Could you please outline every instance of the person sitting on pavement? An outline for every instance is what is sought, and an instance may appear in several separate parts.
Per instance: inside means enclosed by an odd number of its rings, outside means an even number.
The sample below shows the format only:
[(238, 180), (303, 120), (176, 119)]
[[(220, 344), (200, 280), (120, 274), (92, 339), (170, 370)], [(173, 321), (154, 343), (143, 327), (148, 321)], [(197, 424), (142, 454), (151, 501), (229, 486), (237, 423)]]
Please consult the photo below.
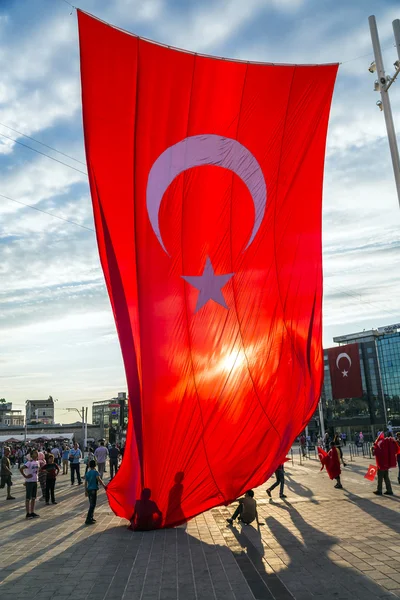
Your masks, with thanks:
[(378, 479), (377, 490), (373, 492), (376, 495), (382, 495), (383, 479), (385, 482), (386, 490), (383, 494), (388, 495), (394, 495), (393, 492), (389, 476), (389, 468), (395, 468), (397, 464), (397, 457), (400, 450), (399, 446), (393, 438), (391, 432), (386, 432), (386, 438), (382, 432), (375, 442), (373, 451), (378, 469)]
[(239, 505), (233, 514), (232, 517), (227, 519), (227, 521), (231, 526), (237, 517), (239, 521), (240, 521), (247, 525), (251, 524), (255, 519), (258, 525), (259, 525), (257, 509), (257, 503), (254, 497), (254, 491), (250, 489), (246, 492), (244, 497), (238, 499)]

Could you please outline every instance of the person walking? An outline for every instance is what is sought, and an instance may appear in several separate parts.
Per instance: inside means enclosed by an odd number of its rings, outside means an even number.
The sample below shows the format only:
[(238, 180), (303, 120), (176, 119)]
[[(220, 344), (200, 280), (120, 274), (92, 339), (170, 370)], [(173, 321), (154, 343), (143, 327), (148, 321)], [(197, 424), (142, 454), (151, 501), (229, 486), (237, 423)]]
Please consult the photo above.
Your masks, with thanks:
[(305, 436), (304, 433), (303, 433), (300, 438), (300, 445), (303, 457), (306, 457), (306, 449), (307, 441)]
[(100, 477), (103, 477), (105, 470), (106, 461), (109, 454), (109, 452), (107, 448), (106, 448), (104, 444), (104, 440), (100, 440), (100, 446), (97, 447), (94, 453), (97, 464)]
[(0, 489), (7, 488), (7, 493), (6, 500), (14, 500), (15, 498), (11, 495), (12, 477), (12, 473), (10, 459), (10, 447), (4, 447), (4, 453), (1, 460), (0, 485)]
[(67, 446), (63, 446), (62, 453), (62, 457), (63, 475), (67, 475), (68, 473), (69, 458), (70, 448)]
[(27, 480), (25, 485), (26, 487), (26, 520), (40, 516), (34, 512), (35, 504), (37, 493), (38, 473), (40, 468), (40, 464), (38, 460), (38, 453), (36, 449), (30, 451), (30, 459), (25, 464), (21, 466), (20, 471), (23, 477)]
[(110, 476), (110, 479), (113, 479), (114, 473), (115, 475), (118, 471), (118, 462), (120, 454), (120, 450), (117, 448), (115, 443), (113, 443), (111, 448), (109, 451)]
[(58, 504), (55, 500), (55, 488), (56, 478), (59, 473), (59, 467), (56, 463), (53, 455), (51, 453), (46, 464), (40, 468), (42, 472), (43, 470), (46, 474), (46, 486), (45, 495), (46, 505), (49, 505), (50, 497), (51, 495), (52, 504)]
[(94, 518), (94, 513), (97, 502), (97, 492), (99, 488), (99, 482), (105, 490), (104, 482), (102, 480), (99, 473), (96, 469), (96, 464), (95, 460), (91, 460), (89, 464), (89, 469), (85, 475), (85, 496), (88, 497), (89, 503), (89, 508), (86, 519), (85, 524), (90, 525), (94, 524), (96, 521)]
[(69, 452), (69, 457), (71, 476), (71, 485), (74, 485), (75, 481), (75, 474), (76, 474), (78, 485), (81, 485), (82, 483), (80, 472), (80, 460), (82, 457), (82, 453), (77, 442), (75, 442), (73, 448)]
[(271, 493), (279, 484), (280, 486), (280, 498), (284, 499), (284, 498), (288, 497), (284, 494), (284, 486), (285, 482), (284, 473), (284, 464), (280, 464), (282, 465), (279, 465), (275, 472), (276, 482), (266, 490), (267, 495), (271, 498), (272, 498)]
[(391, 433), (387, 431), (386, 438), (382, 432), (375, 442), (374, 445), (373, 451), (378, 469), (378, 480), (377, 489), (373, 493), (376, 495), (382, 495), (383, 481), (385, 481), (386, 490), (383, 494), (388, 495), (394, 495), (393, 492), (389, 476), (389, 469), (397, 466), (397, 457), (399, 450), (399, 446), (393, 438)]

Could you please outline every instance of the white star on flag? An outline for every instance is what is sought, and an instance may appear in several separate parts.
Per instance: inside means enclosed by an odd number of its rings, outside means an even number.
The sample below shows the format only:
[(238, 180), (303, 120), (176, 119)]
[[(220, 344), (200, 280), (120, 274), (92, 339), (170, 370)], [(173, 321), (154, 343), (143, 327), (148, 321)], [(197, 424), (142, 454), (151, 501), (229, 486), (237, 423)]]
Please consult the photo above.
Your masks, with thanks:
[(202, 308), (210, 299), (227, 309), (228, 308), (221, 290), (232, 277), (233, 277), (234, 273), (219, 275), (215, 275), (215, 273), (210, 258), (207, 257), (202, 276), (181, 276), (184, 280), (194, 287), (199, 290), (199, 293), (195, 310), (195, 313)]
[(348, 371), (344, 370), (342, 373), (343, 377), (348, 377)]

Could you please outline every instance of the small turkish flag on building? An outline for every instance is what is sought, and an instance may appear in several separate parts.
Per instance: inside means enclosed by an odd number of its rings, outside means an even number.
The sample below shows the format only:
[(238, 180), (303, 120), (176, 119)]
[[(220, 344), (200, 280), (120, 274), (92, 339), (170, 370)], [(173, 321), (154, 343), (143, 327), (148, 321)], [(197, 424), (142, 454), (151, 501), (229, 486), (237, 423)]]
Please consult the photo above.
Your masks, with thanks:
[(354, 398), (359, 398), (363, 394), (358, 344), (349, 344), (347, 345), (328, 349), (328, 357), (331, 381), (333, 399)]
[(377, 466), (375, 465), (370, 465), (367, 472), (363, 477), (371, 481), (374, 481), (377, 471)]

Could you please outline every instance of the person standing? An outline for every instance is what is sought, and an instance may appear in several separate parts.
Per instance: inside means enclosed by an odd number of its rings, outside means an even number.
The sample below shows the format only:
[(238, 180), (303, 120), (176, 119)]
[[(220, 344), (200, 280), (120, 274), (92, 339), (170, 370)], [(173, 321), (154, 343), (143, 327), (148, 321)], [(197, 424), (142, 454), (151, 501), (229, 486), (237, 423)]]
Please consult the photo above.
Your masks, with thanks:
[(50, 452), (54, 456), (54, 460), (55, 464), (59, 465), (60, 455), (60, 451), (58, 447), (56, 446), (52, 448)]
[(272, 498), (271, 493), (279, 484), (280, 486), (280, 498), (284, 499), (284, 498), (288, 497), (284, 494), (284, 486), (285, 482), (284, 473), (284, 464), (280, 464), (275, 472), (276, 482), (266, 490), (267, 495), (271, 498)]
[(299, 440), (302, 453), (303, 457), (307, 456), (306, 455), (306, 438), (304, 434), (304, 433), (300, 436), (300, 440)]
[(75, 474), (76, 474), (78, 485), (81, 485), (82, 483), (80, 472), (80, 460), (82, 457), (82, 453), (77, 442), (75, 442), (73, 448), (69, 452), (69, 457), (71, 476), (71, 485), (74, 485), (75, 481)]
[(109, 451), (110, 476), (110, 479), (113, 479), (114, 473), (115, 475), (118, 471), (118, 462), (120, 454), (120, 450), (117, 448), (115, 443), (114, 443)]
[[(398, 482), (400, 485), (400, 453), (398, 453), (397, 456), (398, 474)], [(400, 432), (397, 432), (396, 437), (396, 441), (400, 449)]]
[(94, 453), (96, 461), (97, 461), (98, 470), (101, 478), (103, 477), (105, 470), (105, 466), (107, 458), (109, 454), (109, 452), (107, 448), (106, 448), (104, 444), (104, 440), (100, 440), (100, 446), (97, 447)]
[(68, 446), (63, 446), (62, 454), (62, 458), (63, 474), (64, 475), (68, 474), (69, 457), (70, 449)]
[(9, 460), (10, 454), (10, 447), (4, 447), (4, 452), (3, 456), (1, 460), (1, 469), (0, 476), (1, 480), (0, 484), (0, 488), (7, 487), (7, 493), (6, 500), (14, 500), (15, 498), (11, 495), (12, 477), (12, 473), (10, 459)]
[(41, 471), (44, 471), (46, 474), (46, 486), (45, 495), (46, 505), (49, 505), (50, 497), (51, 497), (52, 504), (58, 504), (55, 500), (55, 488), (56, 478), (59, 472), (59, 466), (55, 462), (54, 455), (50, 454), (47, 461), (46, 465), (41, 467)]
[(340, 460), (344, 467), (346, 467), (347, 466), (343, 458), (343, 452), (341, 446), (341, 436), (338, 434), (336, 434), (334, 438), (334, 443), (339, 453), (339, 456)]
[(48, 454), (41, 451), (39, 451), (38, 454), (38, 459), (40, 467), (38, 474), (38, 480), (40, 485), (41, 491), (41, 495), (39, 499), (39, 501), (43, 501), (45, 500), (46, 492), (46, 473), (41, 470), (47, 463), (47, 460)]
[(26, 518), (29, 519), (40, 516), (34, 512), (35, 503), (37, 494), (37, 490), (38, 474), (40, 466), (38, 459), (38, 453), (36, 449), (30, 451), (30, 459), (25, 464), (21, 466), (20, 471), (23, 476), (26, 480)]
[(330, 446), (330, 437), (328, 432), (326, 432), (324, 436), (324, 445), (326, 452), (329, 452)]
[(374, 444), (374, 453), (378, 470), (378, 479), (377, 490), (372, 493), (378, 495), (382, 495), (383, 481), (385, 481), (386, 490), (383, 494), (388, 495), (394, 495), (393, 492), (389, 476), (389, 469), (397, 466), (397, 458), (399, 450), (399, 446), (393, 438), (390, 432), (388, 432), (385, 437), (382, 432)]
[(97, 502), (97, 492), (99, 488), (99, 483), (105, 488), (105, 486), (101, 478), (99, 473), (96, 469), (96, 462), (92, 459), (89, 464), (89, 469), (85, 475), (85, 496), (88, 497), (89, 503), (89, 508), (86, 519), (85, 524), (90, 525), (94, 524), (96, 522), (94, 518), (94, 512)]
[(322, 464), (321, 471), (325, 466), (329, 476), (331, 480), (336, 479), (336, 484), (334, 487), (337, 489), (343, 489), (340, 477), (341, 473), (340, 464), (340, 454), (333, 441), (330, 444), (331, 447), (328, 453), (324, 452), (322, 448), (318, 448), (318, 452), (320, 460)]

